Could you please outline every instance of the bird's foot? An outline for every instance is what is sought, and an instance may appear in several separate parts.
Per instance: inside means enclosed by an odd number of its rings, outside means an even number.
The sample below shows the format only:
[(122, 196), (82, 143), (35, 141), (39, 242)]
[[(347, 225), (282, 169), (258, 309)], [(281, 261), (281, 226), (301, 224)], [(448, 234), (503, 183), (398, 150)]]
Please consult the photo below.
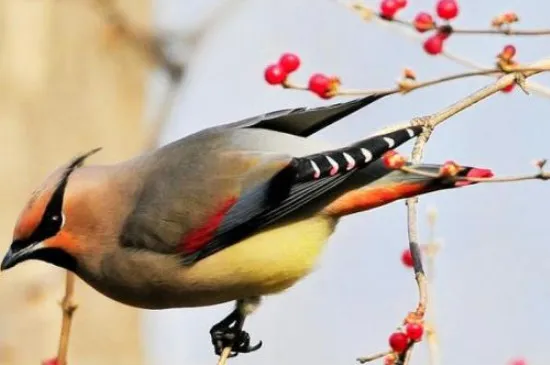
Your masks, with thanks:
[(221, 328), (213, 328), (210, 332), (216, 355), (220, 356), (225, 348), (230, 347), (231, 351), (229, 357), (234, 357), (241, 353), (249, 353), (258, 350), (262, 345), (262, 341), (252, 346), (250, 344), (250, 335), (245, 331), (237, 327), (229, 327)]

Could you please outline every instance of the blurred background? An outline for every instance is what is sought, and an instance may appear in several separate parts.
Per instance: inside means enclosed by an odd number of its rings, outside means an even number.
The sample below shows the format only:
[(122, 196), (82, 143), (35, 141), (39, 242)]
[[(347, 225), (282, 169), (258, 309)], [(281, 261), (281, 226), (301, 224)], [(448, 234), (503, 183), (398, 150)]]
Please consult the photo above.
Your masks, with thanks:
[[(28, 195), (49, 172), (78, 153), (97, 146), (105, 147), (93, 162), (113, 162), (133, 156), (152, 144), (162, 145), (203, 128), (278, 109), (327, 104), (312, 94), (270, 87), (263, 81), (263, 69), (285, 51), (298, 53), (303, 65), (293, 78), (304, 83), (313, 71), (339, 75), (349, 88), (382, 88), (392, 86), (405, 66), (415, 70), (420, 81), (468, 70), (445, 58), (425, 55), (419, 42), (375, 23), (365, 23), (359, 16), (335, 1), (277, 0), (1, 0), (0, 5), (0, 197), (0, 248), (10, 245), (12, 227)], [(420, 218), (433, 206), (439, 214), (436, 232), (442, 247), (436, 259), (433, 305), (443, 364), (504, 364), (519, 355), (534, 365), (547, 364), (548, 355), (550, 252), (547, 208), (550, 196), (550, 187), (540, 181), (482, 185), (429, 195), (420, 200)], [(314, 273), (285, 294), (268, 298), (246, 324), (253, 339), (265, 341), (262, 350), (230, 360), (234, 364), (353, 364), (355, 357), (387, 349), (387, 338), (406, 313), (416, 305), (417, 295), (412, 272), (401, 265), (399, 257), (407, 243), (405, 205), (400, 202), (348, 218), (340, 224)], [(233, 307), (229, 304), (207, 308), (142, 312), (107, 299), (78, 281), (76, 292), (77, 309), (69, 352), (70, 365), (205, 365), (216, 363), (207, 330)], [(443, 162), (451, 158), (465, 164), (488, 167), (501, 175), (533, 171), (532, 160), (549, 156), (550, 98), (524, 94), (517, 88), (511, 94), (499, 94), (458, 115), (436, 131), (425, 153), (426, 162)], [(30, 262), (0, 277), (0, 365), (32, 365), (56, 354), (61, 315), (58, 303), (64, 292), (64, 271), (39, 262)], [(437, 111), (490, 82), (489, 78), (472, 78), (385, 99), (314, 136), (339, 144), (352, 142), (385, 126)], [(518, 48), (518, 61), (527, 62), (550, 56), (549, 37), (453, 36), (447, 43), (448, 50), (490, 67), (504, 45), (511, 42)], [(499, 2), (460, 0), (460, 14), (455, 25), (464, 28), (487, 28), (493, 16), (512, 9), (519, 14), (522, 28), (548, 28), (549, 4), (534, 0), (503, 0)], [(401, 15), (409, 20), (420, 10), (433, 11), (435, 0), (411, 0)], [(424, 343), (415, 349), (412, 361), (420, 365), (428, 360)], [(420, 221), (422, 239), (427, 240), (427, 220)], [(550, 77), (543, 75), (532, 79), (550, 86)]]

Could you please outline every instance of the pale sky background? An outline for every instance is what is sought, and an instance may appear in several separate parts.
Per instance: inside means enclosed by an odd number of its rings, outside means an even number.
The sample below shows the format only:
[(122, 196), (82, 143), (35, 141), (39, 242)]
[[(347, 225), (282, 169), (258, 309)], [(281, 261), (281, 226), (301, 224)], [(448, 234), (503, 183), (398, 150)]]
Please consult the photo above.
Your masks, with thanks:
[[(432, 194), (421, 199), (420, 213), (423, 218), (429, 206), (436, 206), (440, 214), (436, 232), (445, 245), (438, 258), (434, 301), (441, 343), (442, 363), (446, 365), (478, 364), (505, 364), (512, 357), (525, 356), (531, 365), (547, 365), (550, 297), (550, 246), (548, 240), (548, 208), (550, 185), (538, 181), (509, 184), (483, 185)], [(304, 65), (294, 78), (303, 82), (314, 71), (340, 75), (345, 85), (354, 88), (390, 87), (404, 66), (413, 68), (421, 80), (465, 70), (444, 58), (426, 56), (418, 43), (373, 24), (364, 24), (356, 15), (332, 0), (247, 0), (212, 31), (192, 55), (188, 79), (160, 141), (161, 145), (203, 128), (278, 109), (327, 103), (309, 94), (268, 87), (263, 80), (263, 68), (287, 50), (300, 54)], [(262, 350), (230, 360), (232, 365), (308, 364), (331, 365), (354, 364), (355, 357), (387, 349), (387, 337), (417, 301), (413, 273), (402, 267), (398, 257), (407, 244), (404, 203), (400, 202), (342, 220), (313, 274), (285, 294), (267, 298), (260, 309), (245, 325), (254, 340), (264, 340)], [(498, 95), (457, 116), (437, 130), (426, 151), (426, 162), (441, 162), (452, 158), (462, 163), (495, 169), (497, 175), (532, 172), (531, 160), (550, 156), (549, 133), (550, 100), (517, 92)], [(232, 303), (208, 308), (145, 312), (143, 326), (149, 364), (171, 365), (215, 365), (208, 330), (232, 309)], [(456, 82), (402, 96), (389, 97), (312, 137), (328, 139), (336, 144), (348, 144), (384, 126), (437, 111), (489, 82), (487, 77)], [(495, 14), (516, 9), (524, 27), (548, 28), (549, 3), (534, 0), (462, 1), (457, 27), (486, 27)], [(448, 49), (490, 66), (501, 47), (511, 41), (517, 45), (519, 60), (528, 62), (550, 55), (548, 38), (507, 38), (499, 36), (453, 36), (447, 43)], [(176, 31), (193, 28), (220, 0), (156, 0), (156, 22), (161, 29)], [(401, 15), (411, 17), (419, 10), (433, 10), (435, 0), (409, 0), (409, 7)], [(414, 364), (426, 364), (426, 351), (424, 343), (414, 352)], [(158, 99), (162, 86), (157, 79), (152, 90), (153, 101)], [(426, 238), (426, 220), (422, 218), (421, 235)], [(550, 87), (550, 76), (536, 78)]]

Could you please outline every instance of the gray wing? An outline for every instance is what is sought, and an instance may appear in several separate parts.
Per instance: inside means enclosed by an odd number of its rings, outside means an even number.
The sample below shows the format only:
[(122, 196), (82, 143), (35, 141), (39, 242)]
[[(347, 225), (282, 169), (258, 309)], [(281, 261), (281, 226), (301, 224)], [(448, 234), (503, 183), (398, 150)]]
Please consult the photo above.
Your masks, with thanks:
[(240, 121), (219, 126), (213, 128), (258, 128), (305, 137), (309, 136), (353, 113), (390, 94), (388, 93), (376, 93), (365, 97), (346, 102), (338, 103), (320, 107), (310, 108), (305, 107), (289, 109), (279, 110), (245, 119)]

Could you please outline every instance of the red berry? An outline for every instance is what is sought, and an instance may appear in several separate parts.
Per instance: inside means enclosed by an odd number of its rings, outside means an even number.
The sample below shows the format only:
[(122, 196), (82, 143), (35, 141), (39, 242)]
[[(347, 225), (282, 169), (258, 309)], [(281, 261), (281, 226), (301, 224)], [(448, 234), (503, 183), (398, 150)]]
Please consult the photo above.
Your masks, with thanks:
[(384, 18), (388, 19), (392, 19), (397, 12), (400, 8), (398, 0), (382, 0), (380, 7), (380, 15)]
[(294, 72), (295, 71), (299, 68), (300, 64), (300, 59), (296, 54), (290, 53), (285, 53), (280, 57), (279, 61), (279, 65), (288, 73)]
[(264, 75), (265, 80), (270, 84), (273, 85), (281, 84), (285, 81), (287, 77), (287, 73), (283, 67), (277, 64), (273, 64), (268, 66), (265, 70)]
[(407, 5), (407, 0), (396, 0), (397, 5), (399, 9), (402, 9), (406, 7)]
[(413, 341), (418, 341), (422, 338), (424, 330), (422, 324), (410, 323), (406, 325), (406, 333), (409, 339)]
[(435, 28), (435, 24), (432, 17), (429, 13), (423, 12), (419, 12), (416, 16), (414, 20), (414, 25), (417, 30), (417, 31), (422, 32)]
[(503, 53), (509, 55), (511, 59), (513, 57), (514, 57), (516, 53), (516, 49), (515, 46), (511, 45), (506, 45), (503, 49)]
[(411, 268), (415, 265), (414, 264), (411, 252), (409, 249), (407, 249), (403, 251), (401, 257), (401, 262), (402, 262), (404, 266)]
[(426, 39), (423, 45), (424, 50), (429, 54), (432, 55), (436, 55), (442, 52), (443, 50), (444, 38), (440, 33), (436, 33), (438, 34), (433, 35)]
[(308, 85), (308, 89), (322, 98), (326, 98), (326, 99), (330, 98), (329, 92), (331, 91), (331, 78), (323, 74), (318, 73), (312, 75), (309, 80)]
[(42, 365), (58, 365), (59, 363), (57, 357), (51, 359), (45, 360), (42, 361)]
[(443, 19), (450, 20), (454, 18), (458, 15), (459, 11), (458, 5), (456, 1), (454, 0), (439, 0), (437, 4), (436, 9), (438, 16)]
[(514, 88), (515, 87), (515, 83), (513, 83), (501, 89), (502, 92), (507, 93), (511, 92)]
[(501, 59), (505, 61), (511, 61), (513, 57), (514, 57), (516, 53), (516, 49), (515, 46), (511, 45), (506, 45), (498, 56)]
[(393, 350), (394, 351), (398, 353), (402, 353), (407, 348), (408, 342), (408, 338), (404, 333), (400, 332), (394, 332), (389, 338), (389, 344), (390, 346)]

